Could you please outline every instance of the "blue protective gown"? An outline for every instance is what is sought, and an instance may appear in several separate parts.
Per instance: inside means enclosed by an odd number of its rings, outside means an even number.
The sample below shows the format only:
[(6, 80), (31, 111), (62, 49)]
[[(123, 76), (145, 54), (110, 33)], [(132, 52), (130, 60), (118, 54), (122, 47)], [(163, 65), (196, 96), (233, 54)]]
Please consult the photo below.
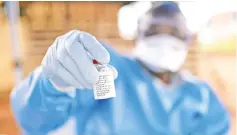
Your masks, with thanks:
[(223, 135), (227, 133), (230, 126), (229, 121), (229, 116), (223, 105), (219, 101), (208, 84), (187, 73), (181, 74), (182, 84), (171, 92), (166, 93), (164, 89), (155, 83), (153, 78), (138, 62), (131, 58), (122, 56), (108, 48), (111, 56), (111, 60), (110, 64), (114, 66), (118, 71), (118, 77), (115, 81), (116, 89), (116, 98), (112, 98), (103, 100), (94, 100), (93, 94), (93, 90), (76, 90), (73, 96), (69, 94), (61, 92), (54, 88), (47, 78), (42, 73), (40, 67), (36, 69), (20, 84), (14, 88), (11, 94), (11, 104), (17, 122), (24, 134), (31, 135), (45, 135), (51, 131), (55, 130), (62, 126), (72, 115), (76, 120), (76, 131), (78, 135)]

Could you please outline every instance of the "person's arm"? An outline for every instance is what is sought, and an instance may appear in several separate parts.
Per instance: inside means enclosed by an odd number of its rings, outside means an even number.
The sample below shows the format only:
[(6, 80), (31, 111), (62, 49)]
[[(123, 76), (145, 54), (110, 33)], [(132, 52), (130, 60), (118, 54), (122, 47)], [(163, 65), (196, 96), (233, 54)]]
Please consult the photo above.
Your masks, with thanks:
[[(44, 135), (47, 133), (56, 129), (66, 122), (77, 104), (70, 95), (71, 92), (75, 92), (75, 90), (88, 89), (92, 89), (93, 84), (95, 84), (99, 78), (99, 74), (88, 54), (89, 52), (93, 58), (102, 64), (109, 64), (111, 51), (109, 55), (107, 51), (93, 36), (88, 33), (75, 30), (73, 30), (57, 38), (47, 51), (45, 56), (42, 61), (41, 66), (31, 73), (30, 76), (20, 83), (11, 93), (11, 105), (13, 109), (14, 115), (18, 124), (26, 135)], [(117, 72), (115, 68), (111, 67), (111, 68), (114, 73), (114, 80), (117, 76)], [(79, 98), (83, 101), (83, 97), (76, 97)], [(114, 54), (111, 57), (115, 57)]]
[(206, 84), (203, 84), (203, 88), (207, 90), (208, 91), (207, 98), (205, 99), (208, 106), (208, 110), (206, 114), (199, 124), (197, 128), (189, 134), (192, 135), (228, 135), (229, 130), (230, 126), (230, 118), (228, 113), (226, 109), (222, 103), (220, 102), (218, 98), (214, 93), (211, 87)]
[(17, 86), (13, 90), (10, 95), (11, 105), (15, 118), (18, 124), (21, 128), (25, 134), (36, 135), (44, 135), (50, 131), (56, 129), (62, 125), (67, 120), (70, 115), (72, 108), (73, 110), (72, 100), (73, 100), (70, 96), (63, 92), (61, 92), (54, 88), (50, 82), (42, 72), (42, 68), (39, 68), (34, 71), (23, 81)]

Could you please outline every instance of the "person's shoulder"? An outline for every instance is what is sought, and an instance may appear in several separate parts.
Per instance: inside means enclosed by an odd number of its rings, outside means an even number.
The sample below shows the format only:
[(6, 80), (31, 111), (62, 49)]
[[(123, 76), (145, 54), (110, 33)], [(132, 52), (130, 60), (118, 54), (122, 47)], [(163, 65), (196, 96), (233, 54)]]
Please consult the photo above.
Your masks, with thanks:
[(201, 79), (195, 75), (188, 71), (183, 71), (182, 70), (181, 75), (183, 82), (184, 80), (186, 92), (191, 96), (196, 98), (200, 100), (203, 100), (209, 97), (210, 91), (211, 93), (212, 89), (207, 82)]
[(198, 86), (207, 84), (208, 83), (198, 77), (199, 76), (195, 75), (189, 71), (185, 70), (184, 70), (180, 72), (180, 75), (182, 79), (185, 83), (187, 83), (191, 85)]

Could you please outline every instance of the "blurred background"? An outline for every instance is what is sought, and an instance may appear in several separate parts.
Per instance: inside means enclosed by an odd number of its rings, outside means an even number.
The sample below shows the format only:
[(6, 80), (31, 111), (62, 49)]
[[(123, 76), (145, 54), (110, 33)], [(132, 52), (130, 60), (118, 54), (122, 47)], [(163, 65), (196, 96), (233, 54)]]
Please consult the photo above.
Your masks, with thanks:
[[(19, 131), (12, 116), (9, 104), (9, 93), (16, 83), (24, 77), (28, 75), (33, 69), (39, 65), (48, 47), (52, 44), (56, 37), (67, 32), (72, 29), (79, 29), (90, 33), (100, 40), (108, 43), (114, 48), (122, 54), (130, 54), (131, 50), (134, 46), (134, 42), (131, 37), (134, 33), (134, 23), (139, 15), (138, 11), (149, 7), (149, 3), (145, 2), (139, 5), (134, 2), (55, 2), (19, 2), (11, 3), (0, 1), (0, 73), (1, 77), (0, 82), (0, 134), (17, 135)], [(228, 109), (231, 116), (232, 123), (231, 128), (231, 135), (235, 135), (236, 119), (236, 88), (235, 84), (236, 80), (235, 76), (236, 70), (236, 53), (237, 11), (236, 7), (237, 3), (234, 1), (224, 1), (184, 2), (179, 2), (182, 11), (187, 18), (189, 26), (196, 38), (193, 42), (184, 68), (189, 69), (192, 73), (209, 82), (215, 90), (216, 93), (220, 98)], [(129, 17), (125, 15), (135, 15)], [(126, 8), (121, 8), (125, 6), (126, 4)]]

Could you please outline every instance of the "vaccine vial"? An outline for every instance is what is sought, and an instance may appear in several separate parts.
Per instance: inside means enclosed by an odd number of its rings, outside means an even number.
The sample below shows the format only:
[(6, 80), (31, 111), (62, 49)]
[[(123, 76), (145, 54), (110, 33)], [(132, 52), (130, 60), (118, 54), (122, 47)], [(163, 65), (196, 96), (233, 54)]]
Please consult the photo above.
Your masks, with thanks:
[(96, 100), (99, 99), (106, 99), (114, 97), (116, 97), (114, 82), (113, 72), (111, 68), (110, 68), (106, 65), (99, 64), (96, 60), (93, 60), (93, 63), (96, 67), (99, 73), (99, 78), (98, 82), (94, 85), (93, 84), (94, 97)]

